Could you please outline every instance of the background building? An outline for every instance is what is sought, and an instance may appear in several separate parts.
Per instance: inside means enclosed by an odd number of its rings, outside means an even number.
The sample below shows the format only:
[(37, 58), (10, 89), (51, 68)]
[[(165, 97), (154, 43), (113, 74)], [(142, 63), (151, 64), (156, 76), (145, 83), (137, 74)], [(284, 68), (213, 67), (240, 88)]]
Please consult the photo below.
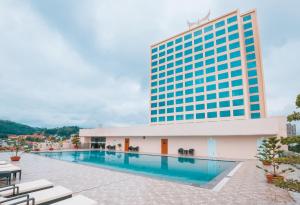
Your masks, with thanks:
[(150, 118), (151, 124), (161, 123), (203, 121), (259, 118), (266, 117), (264, 87), (260, 47), (256, 14), (255, 9), (244, 14), (240, 14), (238, 10), (232, 12), (162, 41), (151, 46), (151, 67), (150, 76), (151, 80), (150, 103)]
[(296, 125), (295, 124), (287, 123), (287, 136), (296, 136), (297, 135), (296, 132)]

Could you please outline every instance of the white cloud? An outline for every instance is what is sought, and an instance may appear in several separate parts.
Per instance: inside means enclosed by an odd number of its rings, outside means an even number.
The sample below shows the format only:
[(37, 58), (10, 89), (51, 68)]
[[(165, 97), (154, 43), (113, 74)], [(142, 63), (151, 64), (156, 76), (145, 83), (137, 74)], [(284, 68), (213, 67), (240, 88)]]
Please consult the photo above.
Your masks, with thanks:
[(125, 76), (121, 77), (115, 76), (108, 72), (103, 68), (98, 68), (90, 64), (70, 45), (67, 42), (59, 32), (49, 27), (37, 13), (28, 4), (19, 1), (11, 2), (1, 2), (0, 13), (0, 67), (1, 71), (0, 82), (0, 97), (1, 105), (0, 109), (1, 117), (13, 120), (29, 122), (38, 125), (51, 125), (72, 124), (91, 125), (101, 123), (110, 123), (128, 116), (140, 115), (144, 115), (147, 99), (147, 95), (142, 89), (139, 82), (133, 79), (129, 79)]
[(265, 82), (268, 110), (270, 115), (285, 115), (295, 109), (295, 100), (296, 96), (300, 93), (300, 82), (298, 76), (300, 76), (300, 63), (299, 65), (300, 53), (298, 52), (300, 45), (300, 39), (295, 39), (289, 41), (282, 45), (277, 47), (271, 46), (268, 50), (264, 63)]

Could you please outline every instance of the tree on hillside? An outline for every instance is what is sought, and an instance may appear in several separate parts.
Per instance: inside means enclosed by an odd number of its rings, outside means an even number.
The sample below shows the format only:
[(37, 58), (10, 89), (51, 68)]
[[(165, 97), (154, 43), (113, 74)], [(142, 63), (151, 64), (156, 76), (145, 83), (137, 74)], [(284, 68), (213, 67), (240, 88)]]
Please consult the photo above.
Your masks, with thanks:
[[(300, 119), (300, 112), (294, 111), (292, 114), (288, 115), (287, 119), (289, 122), (294, 121), (299, 121)], [(295, 101), (296, 107), (296, 109), (299, 109), (300, 107), (300, 94), (298, 94), (296, 98), (296, 103)]]

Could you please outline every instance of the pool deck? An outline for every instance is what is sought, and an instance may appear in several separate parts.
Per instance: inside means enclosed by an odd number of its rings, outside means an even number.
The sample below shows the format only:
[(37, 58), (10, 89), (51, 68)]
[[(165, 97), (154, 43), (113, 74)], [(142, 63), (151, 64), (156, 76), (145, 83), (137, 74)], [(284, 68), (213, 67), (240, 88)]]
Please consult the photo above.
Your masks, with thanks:
[[(224, 205), (241, 204), (258, 205), (281, 204), (296, 204), (290, 196), (288, 192), (265, 182), (265, 178), (263, 173), (255, 167), (257, 160), (248, 160), (243, 162), (242, 166), (234, 173), (220, 190), (216, 190), (208, 189), (172, 182), (131, 174), (78, 164), (48, 158), (31, 154), (23, 154), (21, 161), (13, 164), (22, 167), (22, 182), (45, 178), (57, 185), (61, 185), (72, 190), (75, 195), (79, 193), (97, 201), (100, 204), (108, 204), (112, 205), (117, 204), (157, 204), (161, 205), (168, 204), (220, 204)], [(0, 153), (0, 160), (9, 160), (10, 153)]]

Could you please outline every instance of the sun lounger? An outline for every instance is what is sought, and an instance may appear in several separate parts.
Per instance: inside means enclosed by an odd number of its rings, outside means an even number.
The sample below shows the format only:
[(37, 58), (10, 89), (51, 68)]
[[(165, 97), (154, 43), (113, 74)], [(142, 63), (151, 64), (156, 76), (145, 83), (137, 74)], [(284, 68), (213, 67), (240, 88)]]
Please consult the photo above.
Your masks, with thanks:
[(5, 179), (6, 181), (6, 185), (10, 185), (11, 183), (11, 172), (0, 172), (0, 178), (1, 180)]
[(23, 195), (21, 195), (9, 198), (0, 197), (0, 204), (3, 205), (26, 205), (28, 204), (43, 205), (55, 203), (62, 200), (72, 197), (72, 191), (64, 187), (60, 186), (55, 186), (55, 187), (31, 193)]
[(97, 205), (97, 202), (93, 200), (82, 195), (78, 195), (76, 196), (62, 201), (52, 204), (55, 205)]
[(54, 186), (53, 183), (49, 182), (48, 180), (42, 179), (41, 180), (37, 180), (29, 182), (22, 183), (14, 185), (12, 185), (0, 188), (0, 196), (5, 197), (16, 195), (23, 194), (31, 192), (38, 191), (45, 189), (51, 188)]
[(6, 165), (0, 166), (0, 172), (11, 172), (9, 173), (13, 174), (14, 178), (16, 178), (16, 174), (19, 173), (19, 181), (21, 178), (21, 172), (22, 172), (20, 167), (14, 165), (8, 164), (10, 165)]

